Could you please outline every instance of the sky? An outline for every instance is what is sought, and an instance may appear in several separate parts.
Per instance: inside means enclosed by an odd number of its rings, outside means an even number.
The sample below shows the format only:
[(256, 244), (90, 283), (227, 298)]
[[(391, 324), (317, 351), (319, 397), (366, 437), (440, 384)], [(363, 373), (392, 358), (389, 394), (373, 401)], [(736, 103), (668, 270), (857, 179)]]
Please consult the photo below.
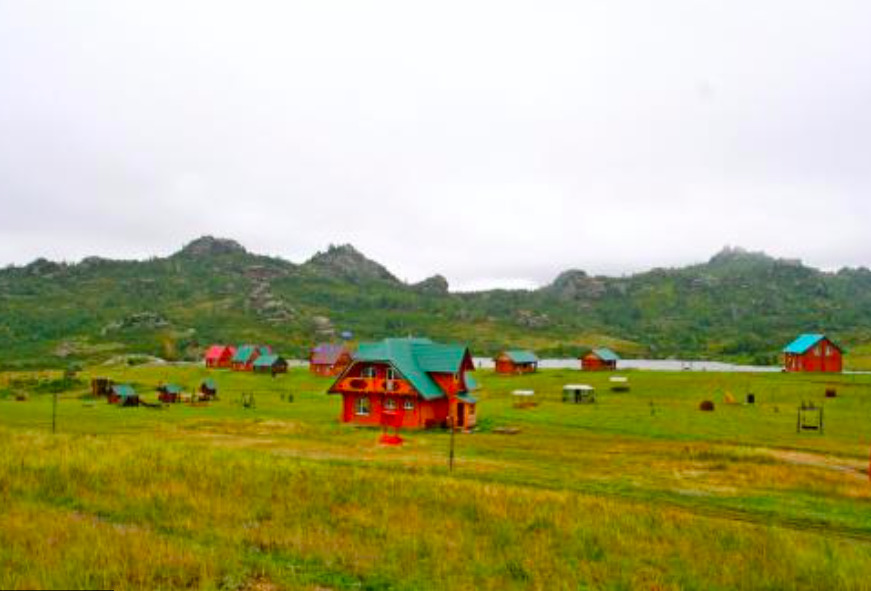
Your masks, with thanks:
[(828, 269), (871, 265), (871, 3), (866, 0), (667, 0), (388, 2), (378, 0), (218, 1), (0, 0), (0, 265), (26, 263), (38, 257), (74, 262), (90, 255), (129, 259), (167, 255), (202, 234), (233, 238), (250, 250), (301, 262), (331, 244), (350, 243), (409, 282), (440, 272), (457, 290), (544, 285), (568, 267), (613, 275), (704, 261), (726, 245), (738, 245)]

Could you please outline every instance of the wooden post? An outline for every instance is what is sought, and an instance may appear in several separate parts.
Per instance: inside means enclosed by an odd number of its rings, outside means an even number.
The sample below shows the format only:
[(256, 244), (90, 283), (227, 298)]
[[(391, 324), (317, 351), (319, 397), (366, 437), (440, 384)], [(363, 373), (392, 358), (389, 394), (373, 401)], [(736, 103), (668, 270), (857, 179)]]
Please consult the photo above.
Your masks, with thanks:
[(455, 442), (455, 420), (452, 414), (449, 418), (450, 434), (450, 440), (449, 463), (449, 472), (453, 471), (454, 464), (455, 450), (454, 446)]

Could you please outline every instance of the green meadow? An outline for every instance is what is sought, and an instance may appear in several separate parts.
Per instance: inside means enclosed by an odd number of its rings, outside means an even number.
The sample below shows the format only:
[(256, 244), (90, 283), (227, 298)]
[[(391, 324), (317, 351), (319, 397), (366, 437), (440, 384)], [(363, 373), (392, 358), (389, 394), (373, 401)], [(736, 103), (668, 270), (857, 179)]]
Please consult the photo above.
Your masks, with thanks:
[[(59, 394), (55, 434), (51, 434), (53, 398), (35, 374), (0, 375), (0, 588), (413, 590), (418, 589), (869, 589), (871, 582), (871, 486), (867, 473), (871, 444), (871, 376), (629, 372), (630, 392), (611, 392), (607, 375), (554, 369), (523, 377), (500, 377), (478, 370), (478, 430), (455, 436), (456, 460), (452, 473), (447, 465), (451, 435), (441, 431), (406, 433), (404, 447), (378, 446), (378, 431), (339, 424), (340, 398), (324, 394), (331, 381), (297, 368), (280, 377), (213, 371), (196, 366), (120, 366), (87, 370), (82, 379), (98, 375), (133, 384), (146, 401), (156, 401), (155, 385), (164, 380), (192, 388), (208, 375), (218, 381), (220, 400), (205, 405), (123, 408), (90, 399), (85, 382)], [(797, 407), (804, 401), (824, 406), (825, 432), (796, 432)], [(585, 383), (597, 387), (598, 403), (578, 406), (561, 402), (562, 384)], [(536, 390), (536, 406), (517, 409), (509, 392), (519, 388)], [(703, 399), (715, 402), (713, 413), (697, 409)], [(242, 406), (243, 394), (254, 394), (255, 408)], [(742, 404), (751, 391), (757, 403)]]

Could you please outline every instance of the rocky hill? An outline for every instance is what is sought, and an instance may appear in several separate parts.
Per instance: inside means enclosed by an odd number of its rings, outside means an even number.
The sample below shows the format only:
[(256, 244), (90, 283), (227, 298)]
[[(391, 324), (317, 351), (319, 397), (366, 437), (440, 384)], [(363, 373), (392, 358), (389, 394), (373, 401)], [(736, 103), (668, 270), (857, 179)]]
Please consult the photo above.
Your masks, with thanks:
[(446, 278), (437, 275), (411, 286), (400, 281), (383, 266), (348, 245), (332, 246), (300, 265), (282, 259), (254, 254), (232, 240), (203, 236), (169, 257), (138, 261), (120, 261), (91, 257), (75, 265), (41, 260), (0, 271), (0, 366), (62, 366), (74, 361), (93, 361), (135, 352), (173, 359), (196, 358), (209, 342), (270, 342), (288, 355), (303, 355), (312, 342), (350, 331), (359, 339), (412, 334), (471, 343), (476, 354), (490, 354), (507, 345), (533, 348), (543, 355), (574, 355), (585, 348), (606, 343), (629, 355), (704, 357), (759, 362), (773, 361), (782, 345), (800, 331), (826, 330), (849, 345), (866, 343), (871, 335), (871, 271), (864, 268), (825, 273), (798, 262), (727, 248), (703, 264), (676, 269), (657, 269), (623, 278), (592, 276), (578, 269), (561, 273), (551, 284), (536, 290), (497, 290), (473, 293), (449, 293)]

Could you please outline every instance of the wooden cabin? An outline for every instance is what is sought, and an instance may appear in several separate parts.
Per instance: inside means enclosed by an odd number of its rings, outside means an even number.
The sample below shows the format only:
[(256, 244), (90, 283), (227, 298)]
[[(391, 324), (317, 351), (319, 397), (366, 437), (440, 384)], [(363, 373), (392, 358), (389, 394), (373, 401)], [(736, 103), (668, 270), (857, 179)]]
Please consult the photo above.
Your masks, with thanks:
[(837, 344), (823, 334), (803, 334), (790, 344), (783, 350), (784, 356), (784, 371), (791, 372), (841, 372), (843, 368), (843, 349)]
[(513, 375), (531, 373), (537, 371), (539, 359), (533, 352), (524, 350), (505, 350), (494, 358), (496, 373)]
[(101, 377), (91, 378), (91, 390), (94, 397), (110, 396), (112, 388), (114, 384), (113, 380)]
[(352, 360), (352, 355), (350, 350), (347, 346), (339, 344), (320, 344), (311, 349), (309, 357), (309, 364), (310, 372), (322, 376), (336, 376), (342, 373), (350, 364)]
[(233, 358), (236, 353), (236, 348), (228, 345), (212, 345), (207, 350), (204, 358), (206, 367), (211, 368), (230, 368), (232, 365)]
[(286, 373), (288, 368), (288, 363), (283, 357), (273, 354), (259, 356), (253, 365), (253, 371), (260, 373), (270, 373), (274, 375), (281, 373)]
[(597, 348), (580, 357), (581, 365), (581, 369), (585, 371), (613, 371), (617, 369), (617, 363), (620, 357), (614, 352), (607, 348)]
[(199, 389), (200, 398), (206, 400), (217, 399), (218, 388), (216, 382), (211, 378), (207, 378), (201, 382)]
[(176, 384), (164, 384), (157, 387), (158, 397), (159, 401), (165, 403), (176, 403), (181, 400), (182, 388)]
[(236, 351), (232, 358), (231, 365), (232, 369), (236, 371), (253, 371), (254, 363), (261, 355), (272, 355), (271, 347), (260, 345), (242, 345)]
[(139, 397), (131, 386), (127, 384), (118, 384), (111, 387), (110, 393), (108, 396), (108, 402), (111, 404), (119, 404), (119, 406), (139, 406)]
[(340, 418), (342, 422), (364, 425), (412, 428), (429, 428), (453, 425), (461, 429), (470, 429), (476, 425), (476, 399), (469, 394), (476, 386), (467, 373), (475, 369), (468, 347), (460, 345), (446, 345), (420, 338), (399, 338), (361, 345), (350, 364), (338, 377), (327, 393), (341, 395), (343, 400)]

